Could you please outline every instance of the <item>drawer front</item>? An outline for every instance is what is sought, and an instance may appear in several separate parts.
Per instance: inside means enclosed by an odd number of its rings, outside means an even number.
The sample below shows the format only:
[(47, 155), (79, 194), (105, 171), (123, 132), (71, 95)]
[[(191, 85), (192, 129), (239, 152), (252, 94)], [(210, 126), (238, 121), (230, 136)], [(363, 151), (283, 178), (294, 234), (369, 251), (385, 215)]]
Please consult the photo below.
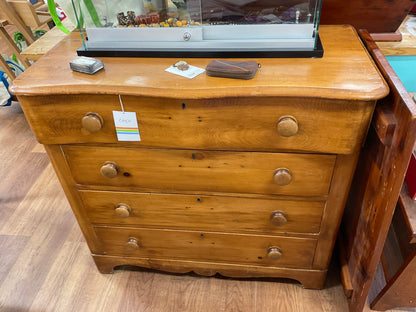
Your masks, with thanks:
[[(276, 151), (280, 149), (339, 154), (348, 154), (358, 149), (364, 138), (375, 103), (371, 102), (347, 101), (306, 98), (277, 98), (265, 97), (188, 100), (142, 97), (123, 96), (124, 110), (136, 112), (142, 142), (131, 142), (127, 144), (135, 146), (222, 150)], [(44, 144), (91, 143), (116, 143), (117, 139), (112, 111), (121, 111), (120, 103), (117, 96), (94, 95), (35, 97), (33, 101), (29, 97), (22, 100), (31, 101), (30, 105), (25, 105), (25, 113), (38, 140)]]
[(336, 156), (330, 155), (315, 155), (272, 153), (256, 153), (180, 150), (120, 148), (108, 147), (62, 146), (75, 180), (78, 184), (91, 185), (133, 187), (144, 189), (221, 192), (270, 194), (305, 195), (323, 195), (328, 193), (334, 164)]
[(233, 232), (267, 234), (277, 233), (319, 233), (321, 218), (325, 203), (320, 202), (295, 201), (218, 196), (179, 195), (175, 194), (137, 193), (91, 191), (81, 191), (80, 193), (92, 224), (99, 224), (178, 229), (205, 230), (224, 232)]
[(112, 256), (135, 257), (153, 259), (185, 259), (189, 261), (205, 261), (249, 264), (285, 267), (307, 268), (311, 267), (317, 240), (311, 239), (245, 235), (216, 233), (212, 232), (143, 229), (125, 228), (95, 227), (98, 238), (103, 244), (105, 254)]

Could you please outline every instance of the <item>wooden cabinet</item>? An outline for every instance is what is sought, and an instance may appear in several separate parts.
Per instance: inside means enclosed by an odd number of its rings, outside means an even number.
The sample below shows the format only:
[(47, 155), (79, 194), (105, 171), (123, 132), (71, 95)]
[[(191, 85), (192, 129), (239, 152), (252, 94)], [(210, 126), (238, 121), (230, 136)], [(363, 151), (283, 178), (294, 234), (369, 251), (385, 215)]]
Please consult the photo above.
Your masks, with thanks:
[[(103, 58), (105, 69), (92, 76), (69, 71), (68, 62), (77, 56), (75, 51), (80, 43), (78, 35), (74, 33), (17, 79), (12, 88), (20, 100), (26, 116), (39, 142), (44, 144), (100, 271), (111, 272), (115, 266), (128, 264), (174, 272), (195, 272), (205, 275), (221, 274), (234, 277), (284, 277), (298, 280), (307, 288), (319, 288), (323, 286), (339, 225), (361, 147), (364, 141), (376, 101), (388, 94), (388, 88), (353, 29), (346, 26), (322, 27), (320, 36), (325, 48), (325, 56), (320, 59), (258, 59), (262, 66), (255, 78), (249, 81), (209, 77), (203, 74), (191, 80), (164, 71), (177, 60), (158, 58)], [(118, 142), (112, 112), (121, 110), (119, 94), (125, 111), (136, 112), (141, 138), (139, 142)], [(205, 67), (211, 59), (186, 59), (193, 66)]]

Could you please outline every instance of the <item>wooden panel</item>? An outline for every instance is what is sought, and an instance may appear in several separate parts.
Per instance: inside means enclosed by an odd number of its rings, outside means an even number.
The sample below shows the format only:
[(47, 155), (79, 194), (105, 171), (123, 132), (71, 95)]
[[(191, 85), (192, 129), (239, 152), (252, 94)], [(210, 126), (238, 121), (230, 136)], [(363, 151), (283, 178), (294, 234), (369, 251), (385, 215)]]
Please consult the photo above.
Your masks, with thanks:
[[(318, 233), (325, 202), (312, 202), (228, 197), (220, 196), (180, 195), (149, 193), (102, 192), (98, 191), (81, 191), (81, 195), (89, 217), (92, 223), (99, 224), (106, 224), (147, 227), (195, 229), (234, 232), (271, 234), (276, 233)], [(281, 226), (272, 225), (271, 218), (273, 211), (283, 211), (286, 215), (287, 223)], [(131, 210), (127, 218), (121, 218), (116, 215), (115, 208), (121, 203), (128, 205)]]
[(354, 170), (359, 157), (358, 153), (351, 155), (338, 155), (334, 170), (332, 181), (323, 218), (313, 266), (314, 269), (321, 269), (328, 268), (332, 255), (332, 251), (336, 240), (344, 209), (351, 183), (354, 175)]
[(413, 5), (414, 1), (404, 0), (381, 1), (377, 0), (351, 0), (347, 1), (331, 0), (323, 0), (322, 6), (321, 21), (320, 21), (322, 25), (329, 24), (348, 24), (353, 26), (357, 29), (366, 29), (371, 33), (395, 32), (399, 27), (401, 23), (409, 12)]
[(398, 30), (402, 36), (402, 40), (394, 42), (377, 42), (377, 44), (384, 55), (416, 55), (416, 36), (414, 36), (414, 23), (416, 18), (413, 14), (409, 14), (402, 23)]
[[(190, 261), (205, 261), (235, 263), (242, 263), (266, 266), (310, 268), (314, 253), (316, 240), (310, 239), (262, 236), (194, 231), (158, 230), (151, 229), (95, 227), (97, 235), (104, 245), (104, 251), (106, 255), (129, 257), (146, 258), (149, 262), (153, 259), (184, 259)], [(283, 254), (280, 260), (273, 260), (268, 258), (268, 249), (273, 246), (280, 248)], [(130, 237), (137, 238), (140, 249), (132, 251), (125, 246)]]
[[(78, 184), (91, 185), (133, 186), (144, 189), (180, 190), (245, 193), (298, 195), (324, 195), (328, 193), (335, 157), (331, 155), (313, 155), (274, 153), (256, 153), (180, 150), (116, 148), (62, 146), (75, 180)], [(279, 168), (286, 168), (291, 171), (292, 180), (289, 184), (282, 186), (277, 185), (273, 179), (274, 171)], [(113, 178), (106, 178), (99, 172), (106, 161), (116, 162), (119, 167), (117, 176)]]
[[(273, 266), (267, 266), (243, 264), (232, 264), (213, 262), (187, 261), (185, 260), (165, 260), (153, 259), (149, 261), (145, 258), (137, 258), (93, 255), (94, 260), (101, 273), (112, 273), (114, 267), (122, 265), (132, 266), (133, 265), (176, 273), (181, 273), (194, 272), (201, 275), (212, 276), (217, 273), (226, 276), (238, 278), (259, 277), (276, 277), (292, 279), (300, 281), (305, 288), (319, 289), (323, 288), (327, 271), (325, 270), (316, 270), (296, 268), (285, 268)], [(276, 287), (281, 287), (286, 288), (291, 284), (288, 280), (284, 280), (284, 283), (279, 283), (279, 280), (268, 281)], [(234, 283), (236, 280), (220, 279), (211, 279), (217, 282), (220, 280), (225, 280), (229, 283)], [(193, 279), (192, 283), (198, 283), (205, 279)], [(308, 309), (311, 305), (305, 304), (304, 308)], [(243, 282), (253, 283), (253, 280), (247, 280)], [(332, 286), (330, 294), (325, 294), (330, 296), (334, 290)], [(305, 291), (296, 284), (294, 287)], [(203, 297), (206, 297), (206, 288), (203, 293)], [(316, 296), (317, 292), (313, 290), (312, 295)], [(344, 294), (338, 299), (344, 300)], [(332, 308), (332, 300), (328, 307)], [(293, 299), (293, 293), (291, 292), (290, 298)], [(264, 279), (259, 283), (266, 283)], [(296, 311), (297, 305), (292, 310)], [(327, 310), (333, 312), (333, 309)], [(173, 275), (178, 278), (177, 274)], [(246, 311), (251, 312), (251, 310)]]
[[(48, 31), (41, 37), (19, 54), (31, 61), (35, 61), (44, 55), (58, 43), (63, 39), (68, 36), (67, 34), (57, 27), (53, 27), (52, 29)], [(74, 25), (67, 19), (63, 19), (62, 23), (67, 29), (71, 31), (74, 29)]]
[(403, 264), (400, 269), (388, 283), (384, 289), (378, 295), (371, 305), (371, 308), (379, 311), (383, 311), (399, 307), (416, 307), (416, 303), (414, 291), (414, 285), (416, 285), (416, 248), (413, 253), (409, 256)]
[(360, 158), (343, 220), (342, 231), (347, 260), (354, 290), (349, 303), (350, 311), (362, 311), (383, 249), (384, 243), (393, 214), (416, 137), (416, 109), (415, 104), (386, 60), (367, 32), (361, 32), (365, 42), (391, 89), (390, 95), (378, 104), (387, 107), (393, 114), (396, 121), (396, 126), (390, 147), (383, 145), (375, 130), (371, 129), (365, 146)]
[(8, 3), (6, 0), (1, 0), (0, 3), (0, 7), (2, 14), (2, 19), (6, 19), (9, 23), (14, 25), (23, 35), (25, 39), (28, 44), (29, 45), (35, 41), (35, 38), (32, 32), (25, 24), (19, 16), (15, 11)]
[(399, 201), (400, 205), (399, 206), (402, 211), (407, 227), (409, 234), (408, 239), (409, 243), (416, 243), (416, 202), (410, 197), (408, 189), (406, 183), (403, 184), (400, 194)]
[[(160, 58), (103, 58), (105, 69), (90, 76), (72, 71), (67, 64), (77, 56), (75, 52), (81, 45), (79, 34), (74, 32), (55, 47), (43, 58), (37, 61), (36, 75), (26, 72), (14, 82), (11, 90), (15, 95), (86, 94), (125, 94), (156, 97), (186, 98), (190, 99), (240, 97), (256, 97), (279, 96), (340, 99), (345, 100), (367, 100), (371, 101), (384, 97), (388, 92), (386, 85), (371, 61), (368, 54), (358, 39), (355, 30), (350, 26), (322, 27), (318, 30), (325, 49), (325, 57), (318, 59), (279, 58), (258, 59), (262, 66), (254, 79), (246, 81), (213, 77), (202, 74), (190, 79), (168, 73), (164, 70), (175, 63), (178, 59)], [(185, 59), (191, 65), (203, 68), (212, 60), (208, 58)], [(59, 62), (54, 61), (59, 57)]]
[[(129, 146), (184, 147), (201, 149), (275, 151), (280, 149), (349, 154), (359, 149), (363, 142), (373, 110), (374, 102), (326, 100), (322, 99), (288, 98), (231, 98), (219, 100), (180, 100), (164, 98), (122, 96), (125, 111), (136, 112), (138, 120), (141, 142), (130, 142)], [(38, 140), (44, 144), (89, 143), (117, 143), (117, 140), (112, 111), (122, 111), (118, 96), (85, 95), (83, 96), (52, 96), (21, 99), (25, 102), (25, 113)], [(289, 115), (296, 119), (299, 131), (289, 138), (279, 135), (277, 127), (280, 117)], [(82, 128), (81, 120), (89, 111), (99, 114), (103, 120), (102, 128), (98, 132), (92, 133)]]
[(384, 310), (402, 307), (416, 307), (416, 300), (414, 290), (416, 283), (416, 246), (408, 243), (408, 237), (406, 229), (406, 225), (402, 211), (399, 207), (396, 207), (392, 223), (390, 227), (387, 239), (384, 246), (383, 255), (386, 259), (386, 268), (384, 271), (388, 273), (386, 277), (386, 285), (377, 295), (371, 303), (371, 308), (377, 310)]

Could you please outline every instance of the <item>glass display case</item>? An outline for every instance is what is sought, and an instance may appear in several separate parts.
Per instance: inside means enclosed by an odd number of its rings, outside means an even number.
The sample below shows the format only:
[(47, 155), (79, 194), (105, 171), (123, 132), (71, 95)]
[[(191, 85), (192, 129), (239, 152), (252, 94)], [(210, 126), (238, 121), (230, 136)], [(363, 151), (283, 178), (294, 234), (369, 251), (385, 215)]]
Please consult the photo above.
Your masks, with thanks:
[(91, 56), (136, 56), (159, 57), (322, 57), (323, 51), (318, 32), (321, 4), (322, 0), (118, 0), (87, 0), (81, 1), (71, 0), (79, 28), (85, 28), (87, 33), (83, 35), (83, 45), (78, 51), (78, 55)]

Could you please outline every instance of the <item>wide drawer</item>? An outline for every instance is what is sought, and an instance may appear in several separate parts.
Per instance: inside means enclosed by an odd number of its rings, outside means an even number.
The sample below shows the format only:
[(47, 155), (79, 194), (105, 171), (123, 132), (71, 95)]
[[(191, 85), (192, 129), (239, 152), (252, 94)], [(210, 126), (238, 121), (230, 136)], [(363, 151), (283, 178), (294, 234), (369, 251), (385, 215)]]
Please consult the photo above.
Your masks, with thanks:
[(135, 187), (144, 189), (221, 192), (240, 193), (275, 194), (298, 195), (323, 195), (328, 193), (336, 156), (332, 155), (292, 154), (283, 153), (235, 152), (154, 149), (74, 146), (61, 146), (66, 157), (75, 180), (78, 184), (127, 187)]
[[(264, 151), (293, 150), (340, 154), (348, 154), (359, 149), (365, 135), (375, 103), (362, 101), (348, 101), (305, 98), (264, 97), (185, 100), (144, 97), (122, 96), (125, 111), (136, 112), (142, 142), (129, 142), (130, 145), (137, 146), (199, 149)], [(23, 101), (30, 101), (30, 105), (25, 105), (25, 114), (39, 142), (46, 144), (91, 143), (116, 143), (117, 141), (112, 111), (122, 111), (118, 96), (102, 95), (78, 95), (58, 96), (24, 98)], [(89, 126), (97, 132), (91, 132), (83, 128), (82, 120), (88, 113)]]
[(254, 235), (215, 233), (199, 231), (185, 231), (123, 228), (95, 227), (96, 233), (102, 244), (104, 253), (113, 256), (136, 257), (151, 259), (183, 259), (191, 261), (206, 261), (236, 263), (285, 267), (310, 268), (314, 257), (316, 243), (316, 239), (292, 238)]
[(80, 193), (89, 218), (93, 224), (127, 226), (180, 229), (267, 234), (280, 233), (318, 233), (325, 202), (296, 201), (222, 196), (189, 195), (169, 194), (87, 191), (81, 191)]

